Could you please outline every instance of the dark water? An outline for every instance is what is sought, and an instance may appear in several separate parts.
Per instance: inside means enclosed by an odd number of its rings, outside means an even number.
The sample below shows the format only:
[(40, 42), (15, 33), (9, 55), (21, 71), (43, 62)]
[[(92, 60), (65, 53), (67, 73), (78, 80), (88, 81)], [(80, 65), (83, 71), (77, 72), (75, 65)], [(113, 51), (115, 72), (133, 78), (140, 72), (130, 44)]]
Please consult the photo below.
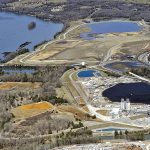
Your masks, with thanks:
[(86, 77), (90, 77), (99, 76), (101, 75), (100, 72), (99, 72), (95, 70), (82, 70), (84, 71), (80, 71), (78, 74), (78, 77), (82, 78)]
[[(27, 48), (31, 49), (36, 45), (40, 43), (45, 40), (52, 40), (57, 32), (61, 31), (63, 27), (63, 24), (54, 23), (50, 22), (46, 22), (41, 20), (34, 17), (27, 16), (23, 15), (16, 15), (11, 13), (7, 13), (1, 12), (0, 15), (0, 53), (8, 51), (14, 51), (22, 44), (26, 42), (30, 42), (32, 43), (28, 45)], [(29, 31), (28, 26), (31, 22), (35, 22), (36, 23), (36, 27), (34, 29), (30, 30)], [(1, 58), (3, 56), (1, 55), (0, 55)]]
[[(136, 69), (142, 67), (146, 67), (145, 64), (142, 63), (137, 61), (133, 61), (131, 62), (115, 62), (108, 64), (105, 65), (105, 67), (111, 69), (115, 71), (118, 71), (123, 72), (128, 70), (126, 69), (131, 69), (135, 68)], [(124, 65), (121, 67), (115, 67), (118, 65)]]
[(108, 98), (109, 99), (114, 102), (120, 102), (121, 100), (121, 98), (129, 98), (132, 103), (141, 103), (150, 104), (150, 85), (146, 83), (140, 82), (136, 83), (121, 83), (114, 86), (105, 90), (102, 94), (103, 96)]
[(81, 37), (85, 39), (90, 40), (95, 39), (95, 37), (91, 35), (96, 34), (101, 34), (114, 33), (129, 32), (137, 32), (143, 29), (142, 28), (142, 27), (137, 24), (138, 23), (128, 21), (124, 22), (125, 21), (102, 21), (104, 22), (92, 23), (87, 25), (87, 27), (91, 29), (91, 31), (90, 32), (81, 34)]

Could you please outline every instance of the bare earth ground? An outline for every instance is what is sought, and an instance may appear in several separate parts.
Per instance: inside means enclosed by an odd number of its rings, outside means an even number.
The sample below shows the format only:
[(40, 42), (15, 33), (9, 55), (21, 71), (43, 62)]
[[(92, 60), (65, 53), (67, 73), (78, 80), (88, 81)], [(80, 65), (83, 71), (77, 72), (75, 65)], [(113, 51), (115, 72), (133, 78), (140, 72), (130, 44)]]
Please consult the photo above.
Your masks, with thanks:
[(30, 117), (37, 115), (38, 115), (45, 112), (49, 110), (53, 110), (54, 108), (54, 107), (51, 103), (45, 102), (41, 102), (37, 103), (34, 103), (20, 106), (12, 109), (11, 111), (14, 115), (16, 119), (21, 119), (22, 117), (22, 119)]
[(87, 118), (87, 113), (89, 112), (87, 112), (82, 109), (81, 111), (81, 109), (74, 106), (69, 105), (71, 106), (60, 105), (62, 106), (58, 106), (57, 109), (62, 112), (68, 112), (72, 114), (79, 119), (83, 120)]
[(144, 28), (145, 29), (140, 32), (134, 33), (135, 32), (127, 33), (122, 33), (120, 34), (114, 33), (102, 35), (94, 40), (85, 40), (79, 37), (81, 33), (89, 31), (89, 29), (84, 26), (86, 24), (81, 21), (77, 21), (79, 22), (73, 22), (71, 23), (71, 27), (64, 33), (57, 37), (56, 40), (50, 42), (37, 48), (35, 52), (20, 56), (9, 62), (6, 64), (29, 64), (27, 65), (54, 64), (72, 63), (84, 61), (90, 63), (95, 63), (100, 61), (101, 60), (107, 61), (108, 57), (118, 54), (120, 55), (133, 54), (138, 55), (141, 53), (147, 51), (145, 50), (149, 48), (150, 39), (149, 35), (150, 31), (149, 30), (149, 26), (144, 23), (143, 22)]
[(31, 89), (39, 88), (41, 84), (42, 83), (34, 82), (36, 83), (26, 82), (4, 82), (0, 83), (0, 90), (5, 90), (18, 89), (22, 89), (33, 88)]

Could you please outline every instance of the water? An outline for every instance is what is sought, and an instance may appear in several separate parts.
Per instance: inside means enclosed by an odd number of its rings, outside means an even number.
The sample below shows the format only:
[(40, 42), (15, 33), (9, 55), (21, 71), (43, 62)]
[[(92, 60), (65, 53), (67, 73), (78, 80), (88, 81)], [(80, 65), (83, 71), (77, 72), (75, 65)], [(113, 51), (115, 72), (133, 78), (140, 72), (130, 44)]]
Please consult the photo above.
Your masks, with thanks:
[(111, 127), (113, 128), (105, 128), (100, 130), (96, 130), (99, 131), (102, 132), (100, 131), (105, 132), (113, 132), (117, 130), (118, 131), (125, 131), (125, 129), (119, 128), (115, 128)]
[[(34, 17), (27, 16), (23, 15), (16, 15), (11, 13), (7, 13), (1, 12), (0, 15), (0, 52), (10, 52), (14, 51), (22, 44), (26, 42), (32, 42), (26, 47), (30, 49), (31, 50), (36, 45), (46, 40), (52, 40), (57, 32), (61, 31), (63, 27), (63, 24), (54, 23), (50, 22), (46, 22), (41, 20)], [(29, 31), (28, 26), (31, 22), (35, 22), (36, 23), (36, 27), (34, 29), (30, 30)], [(1, 55), (0, 55), (1, 58), (3, 56)]]
[[(113, 136), (101, 136), (100, 138), (103, 140), (114, 140), (116, 138)], [(144, 136), (144, 140), (150, 140), (150, 134), (145, 134)], [(126, 137), (123, 137), (123, 139), (126, 139)]]
[(37, 69), (36, 67), (11, 67), (7, 66), (9, 67), (0, 67), (0, 71), (1, 70), (6, 74), (20, 73), (25, 73), (30, 74), (34, 73)]
[(142, 30), (142, 26), (139, 26), (137, 23), (128, 21), (124, 22), (126, 21), (102, 21), (104, 22), (99, 22), (87, 24), (86, 27), (90, 28), (91, 31), (86, 33), (82, 33), (80, 36), (85, 39), (90, 40), (95, 39), (94, 35), (99, 34), (115, 33), (130, 32), (137, 32), (141, 30)]
[(150, 85), (146, 83), (140, 82), (136, 83), (121, 83), (114, 86), (105, 90), (102, 94), (103, 96), (108, 98), (109, 99), (114, 102), (120, 102), (121, 100), (121, 98), (129, 98), (132, 103), (141, 103), (150, 104)]
[[(113, 136), (101, 136), (101, 139), (104, 140), (114, 140), (116, 138)], [(144, 140), (150, 140), (150, 134), (145, 134), (144, 136)], [(123, 138), (126, 139), (126, 137)]]
[(26, 73), (31, 74), (35, 72), (35, 70), (33, 69), (15, 69), (11, 68), (13, 69), (6, 69), (2, 70), (5, 71), (3, 72), (8, 74), (15, 73)]
[(145, 134), (144, 137), (145, 140), (150, 140), (150, 134)]
[(78, 73), (78, 77), (82, 78), (89, 77), (100, 76), (101, 75), (100, 72), (99, 72), (95, 70), (83, 70), (85, 71), (81, 71)]
[(146, 67), (145, 64), (142, 63), (137, 61), (128, 61), (126, 62), (115, 62), (108, 64), (105, 65), (105, 67), (115, 71), (124, 72), (129, 70), (127, 69), (131, 69), (135, 68), (136, 69), (142, 67)]

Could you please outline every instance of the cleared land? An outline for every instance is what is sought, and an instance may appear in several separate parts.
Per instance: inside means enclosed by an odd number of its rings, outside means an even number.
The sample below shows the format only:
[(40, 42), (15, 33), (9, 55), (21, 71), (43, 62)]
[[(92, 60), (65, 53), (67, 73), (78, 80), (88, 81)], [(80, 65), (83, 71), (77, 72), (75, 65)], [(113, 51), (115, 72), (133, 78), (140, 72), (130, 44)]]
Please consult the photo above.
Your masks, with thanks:
[(6, 90), (19, 89), (22, 88), (20, 89), (29, 88), (35, 89), (40, 87), (41, 83), (35, 82), (36, 83), (26, 82), (3, 82), (1, 83), (0, 84), (0, 90)]
[(87, 119), (87, 114), (89, 113), (81, 109), (74, 106), (70, 106), (60, 105), (62, 106), (58, 106), (57, 109), (62, 112), (68, 112), (72, 114), (77, 118), (83, 120)]
[(126, 54), (131, 55), (129, 54), (133, 55), (131, 54), (136, 55), (137, 55), (147, 50), (150, 50), (150, 40), (145, 40), (141, 41), (129, 42), (123, 44), (120, 50), (120, 51), (122, 54)]
[(142, 52), (145, 52), (149, 47), (146, 45), (148, 44), (150, 40), (149, 35), (150, 34), (149, 30), (149, 26), (142, 22), (139, 23), (144, 25), (144, 29), (140, 32), (123, 33), (119, 34), (120, 33), (114, 33), (101, 35), (97, 38), (93, 40), (86, 40), (82, 38), (79, 37), (81, 33), (89, 31), (89, 30), (85, 25), (85, 23), (80, 20), (79, 21), (70, 23), (71, 24), (70, 28), (68, 28), (66, 32), (57, 37), (56, 40), (53, 41), (39, 47), (36, 51), (32, 53), (22, 57), (21, 56), (7, 63), (10, 64), (19, 64), (21, 63), (30, 65), (51, 64), (55, 64), (59, 63), (64, 64), (76, 63), (84, 61), (90, 64), (96, 63), (100, 61), (105, 60), (105, 62), (112, 56), (118, 55), (123, 56), (121, 55), (132, 54), (138, 55)]
[(96, 112), (100, 114), (105, 116), (109, 116), (108, 112), (109, 114), (109, 111), (107, 110), (97, 110)]
[(38, 115), (47, 111), (53, 110), (55, 108), (51, 103), (45, 102), (40, 102), (38, 103), (34, 103), (20, 106), (16, 108), (13, 108), (11, 111), (14, 115), (16, 119), (22, 119)]

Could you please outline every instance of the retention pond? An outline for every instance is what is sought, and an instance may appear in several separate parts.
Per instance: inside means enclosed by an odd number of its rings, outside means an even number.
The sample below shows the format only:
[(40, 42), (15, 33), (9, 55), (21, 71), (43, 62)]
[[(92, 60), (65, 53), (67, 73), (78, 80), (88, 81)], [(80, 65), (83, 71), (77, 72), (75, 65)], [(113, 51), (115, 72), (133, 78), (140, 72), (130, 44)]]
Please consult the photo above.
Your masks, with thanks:
[(94, 22), (90, 23), (85, 26), (86, 27), (90, 29), (90, 32), (82, 33), (80, 36), (85, 39), (88, 40), (96, 39), (94, 38), (97, 37), (98, 34), (102, 34), (115, 33), (132, 32), (138, 32), (142, 30), (142, 25), (141, 27), (138, 23), (130, 21), (119, 21), (115, 20), (113, 21), (108, 21)]

